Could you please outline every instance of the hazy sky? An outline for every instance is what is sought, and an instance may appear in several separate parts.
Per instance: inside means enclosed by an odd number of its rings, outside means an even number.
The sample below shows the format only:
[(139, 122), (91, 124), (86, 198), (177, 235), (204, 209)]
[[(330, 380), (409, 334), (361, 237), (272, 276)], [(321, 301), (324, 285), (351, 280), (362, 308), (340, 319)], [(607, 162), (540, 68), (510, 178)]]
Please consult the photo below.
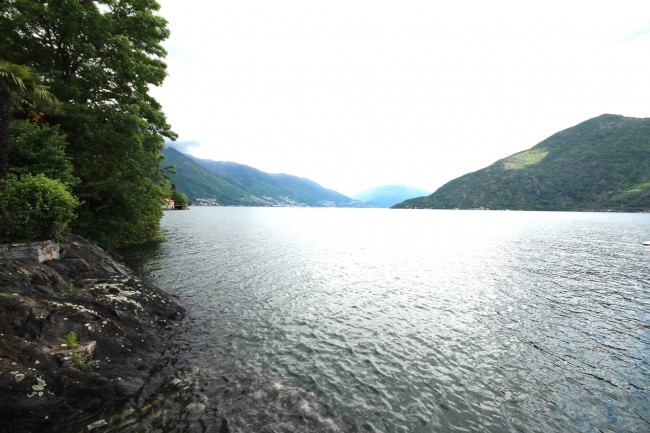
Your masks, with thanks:
[(151, 91), (161, 103), (174, 130), (179, 134), (178, 144), (197, 157), (243, 163), (270, 172), (283, 172), (307, 178), (348, 195), (382, 184), (405, 184), (433, 191), (447, 181), (532, 146), (556, 132), (603, 113), (650, 118), (650, 0), (477, 1), (235, 0), (159, 0), (172, 33), (165, 43), (169, 76), (162, 87)]

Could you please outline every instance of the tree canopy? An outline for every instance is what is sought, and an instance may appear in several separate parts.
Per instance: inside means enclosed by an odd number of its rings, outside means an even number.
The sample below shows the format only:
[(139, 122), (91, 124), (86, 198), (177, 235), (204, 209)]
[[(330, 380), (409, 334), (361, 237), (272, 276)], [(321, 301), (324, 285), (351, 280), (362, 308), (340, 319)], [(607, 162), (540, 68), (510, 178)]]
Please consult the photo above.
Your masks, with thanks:
[(71, 187), (77, 185), (79, 180), (73, 176), (74, 168), (66, 154), (67, 143), (65, 135), (60, 133), (58, 125), (52, 126), (45, 124), (40, 125), (34, 122), (23, 120), (14, 120), (10, 126), (11, 140), (8, 155), (11, 162), (8, 173), (20, 178), (29, 175), (43, 174), (50, 179), (58, 180), (66, 186)]
[(30, 67), (41, 75), (44, 83), (65, 105), (65, 115), (48, 116), (48, 122), (58, 124), (68, 143), (66, 153), (74, 167), (74, 176), (81, 180), (73, 190), (82, 203), (73, 226), (76, 231), (107, 245), (116, 246), (144, 242), (157, 234), (162, 213), (160, 203), (163, 193), (163, 177), (158, 165), (162, 161), (163, 137), (175, 138), (158, 102), (149, 93), (150, 86), (160, 86), (166, 76), (165, 51), (160, 43), (169, 35), (166, 21), (155, 13), (160, 8), (155, 0), (101, 0), (97, 1), (57, 0), (47, 1), (14, 0), (0, 3), (0, 35), (3, 41), (3, 55), (8, 61)]
[(15, 106), (20, 106), (26, 99), (28, 94), (34, 99), (53, 100), (54, 96), (49, 92), (47, 87), (40, 83), (37, 75), (31, 68), (25, 65), (14, 64), (5, 60), (0, 60), (0, 179), (4, 179), (7, 175), (9, 135), (9, 131), (12, 115), (12, 111)]

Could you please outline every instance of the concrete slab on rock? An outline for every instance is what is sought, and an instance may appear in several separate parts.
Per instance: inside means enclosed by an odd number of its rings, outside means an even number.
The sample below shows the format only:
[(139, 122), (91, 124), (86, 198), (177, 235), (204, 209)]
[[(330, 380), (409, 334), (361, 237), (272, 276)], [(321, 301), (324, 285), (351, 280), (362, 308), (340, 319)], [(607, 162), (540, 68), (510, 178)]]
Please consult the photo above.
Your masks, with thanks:
[(60, 256), (60, 247), (58, 242), (51, 240), (45, 240), (43, 241), (24, 243), (6, 243), (0, 244), (0, 257), (13, 260), (26, 259), (34, 259), (41, 263), (50, 260), (58, 260)]

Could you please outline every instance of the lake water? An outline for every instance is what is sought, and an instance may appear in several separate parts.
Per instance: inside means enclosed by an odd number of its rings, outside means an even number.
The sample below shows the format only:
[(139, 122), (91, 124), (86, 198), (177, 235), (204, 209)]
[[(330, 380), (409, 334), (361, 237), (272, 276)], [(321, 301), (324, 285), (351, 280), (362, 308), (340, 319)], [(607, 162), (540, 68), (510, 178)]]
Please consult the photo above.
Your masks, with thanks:
[[(650, 239), (650, 214), (641, 214), (285, 208), (193, 208), (188, 211), (166, 212), (161, 225), (171, 241), (126, 255), (127, 263), (161, 288), (177, 296), (189, 307), (191, 324), (183, 337), (186, 368), (227, 370), (244, 381), (251, 374), (260, 385), (260, 401), (270, 394), (261, 377), (279, 377), (289, 386), (382, 432), (628, 431), (650, 431), (650, 249), (640, 243)], [(216, 372), (200, 386), (203, 401), (234, 414), (252, 405), (215, 390), (225, 385), (210, 381), (225, 375)], [(305, 413), (310, 406), (301, 396), (296, 403), (271, 407), (267, 410)], [(249, 425), (254, 426), (261, 420), (257, 414)]]

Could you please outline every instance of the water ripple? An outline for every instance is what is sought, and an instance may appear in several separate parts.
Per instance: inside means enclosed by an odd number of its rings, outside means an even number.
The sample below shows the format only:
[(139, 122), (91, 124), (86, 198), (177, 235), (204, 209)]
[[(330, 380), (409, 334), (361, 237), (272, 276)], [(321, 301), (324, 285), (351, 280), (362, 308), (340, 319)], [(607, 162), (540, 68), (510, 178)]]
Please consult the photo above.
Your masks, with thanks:
[[(646, 431), (650, 429), (650, 251), (638, 243), (648, 235), (649, 215), (494, 212), (426, 212), (326, 209), (201, 209), (167, 214), (162, 224), (174, 240), (134, 259), (132, 264), (162, 287), (182, 298), (194, 310), (195, 329), (189, 337), (196, 364), (203, 358), (231, 367), (233, 358), (263, 368), (384, 432), (475, 431), (499, 432), (506, 431)], [(304, 399), (290, 409), (301, 415), (312, 403)], [(255, 370), (263, 383), (264, 370)]]

